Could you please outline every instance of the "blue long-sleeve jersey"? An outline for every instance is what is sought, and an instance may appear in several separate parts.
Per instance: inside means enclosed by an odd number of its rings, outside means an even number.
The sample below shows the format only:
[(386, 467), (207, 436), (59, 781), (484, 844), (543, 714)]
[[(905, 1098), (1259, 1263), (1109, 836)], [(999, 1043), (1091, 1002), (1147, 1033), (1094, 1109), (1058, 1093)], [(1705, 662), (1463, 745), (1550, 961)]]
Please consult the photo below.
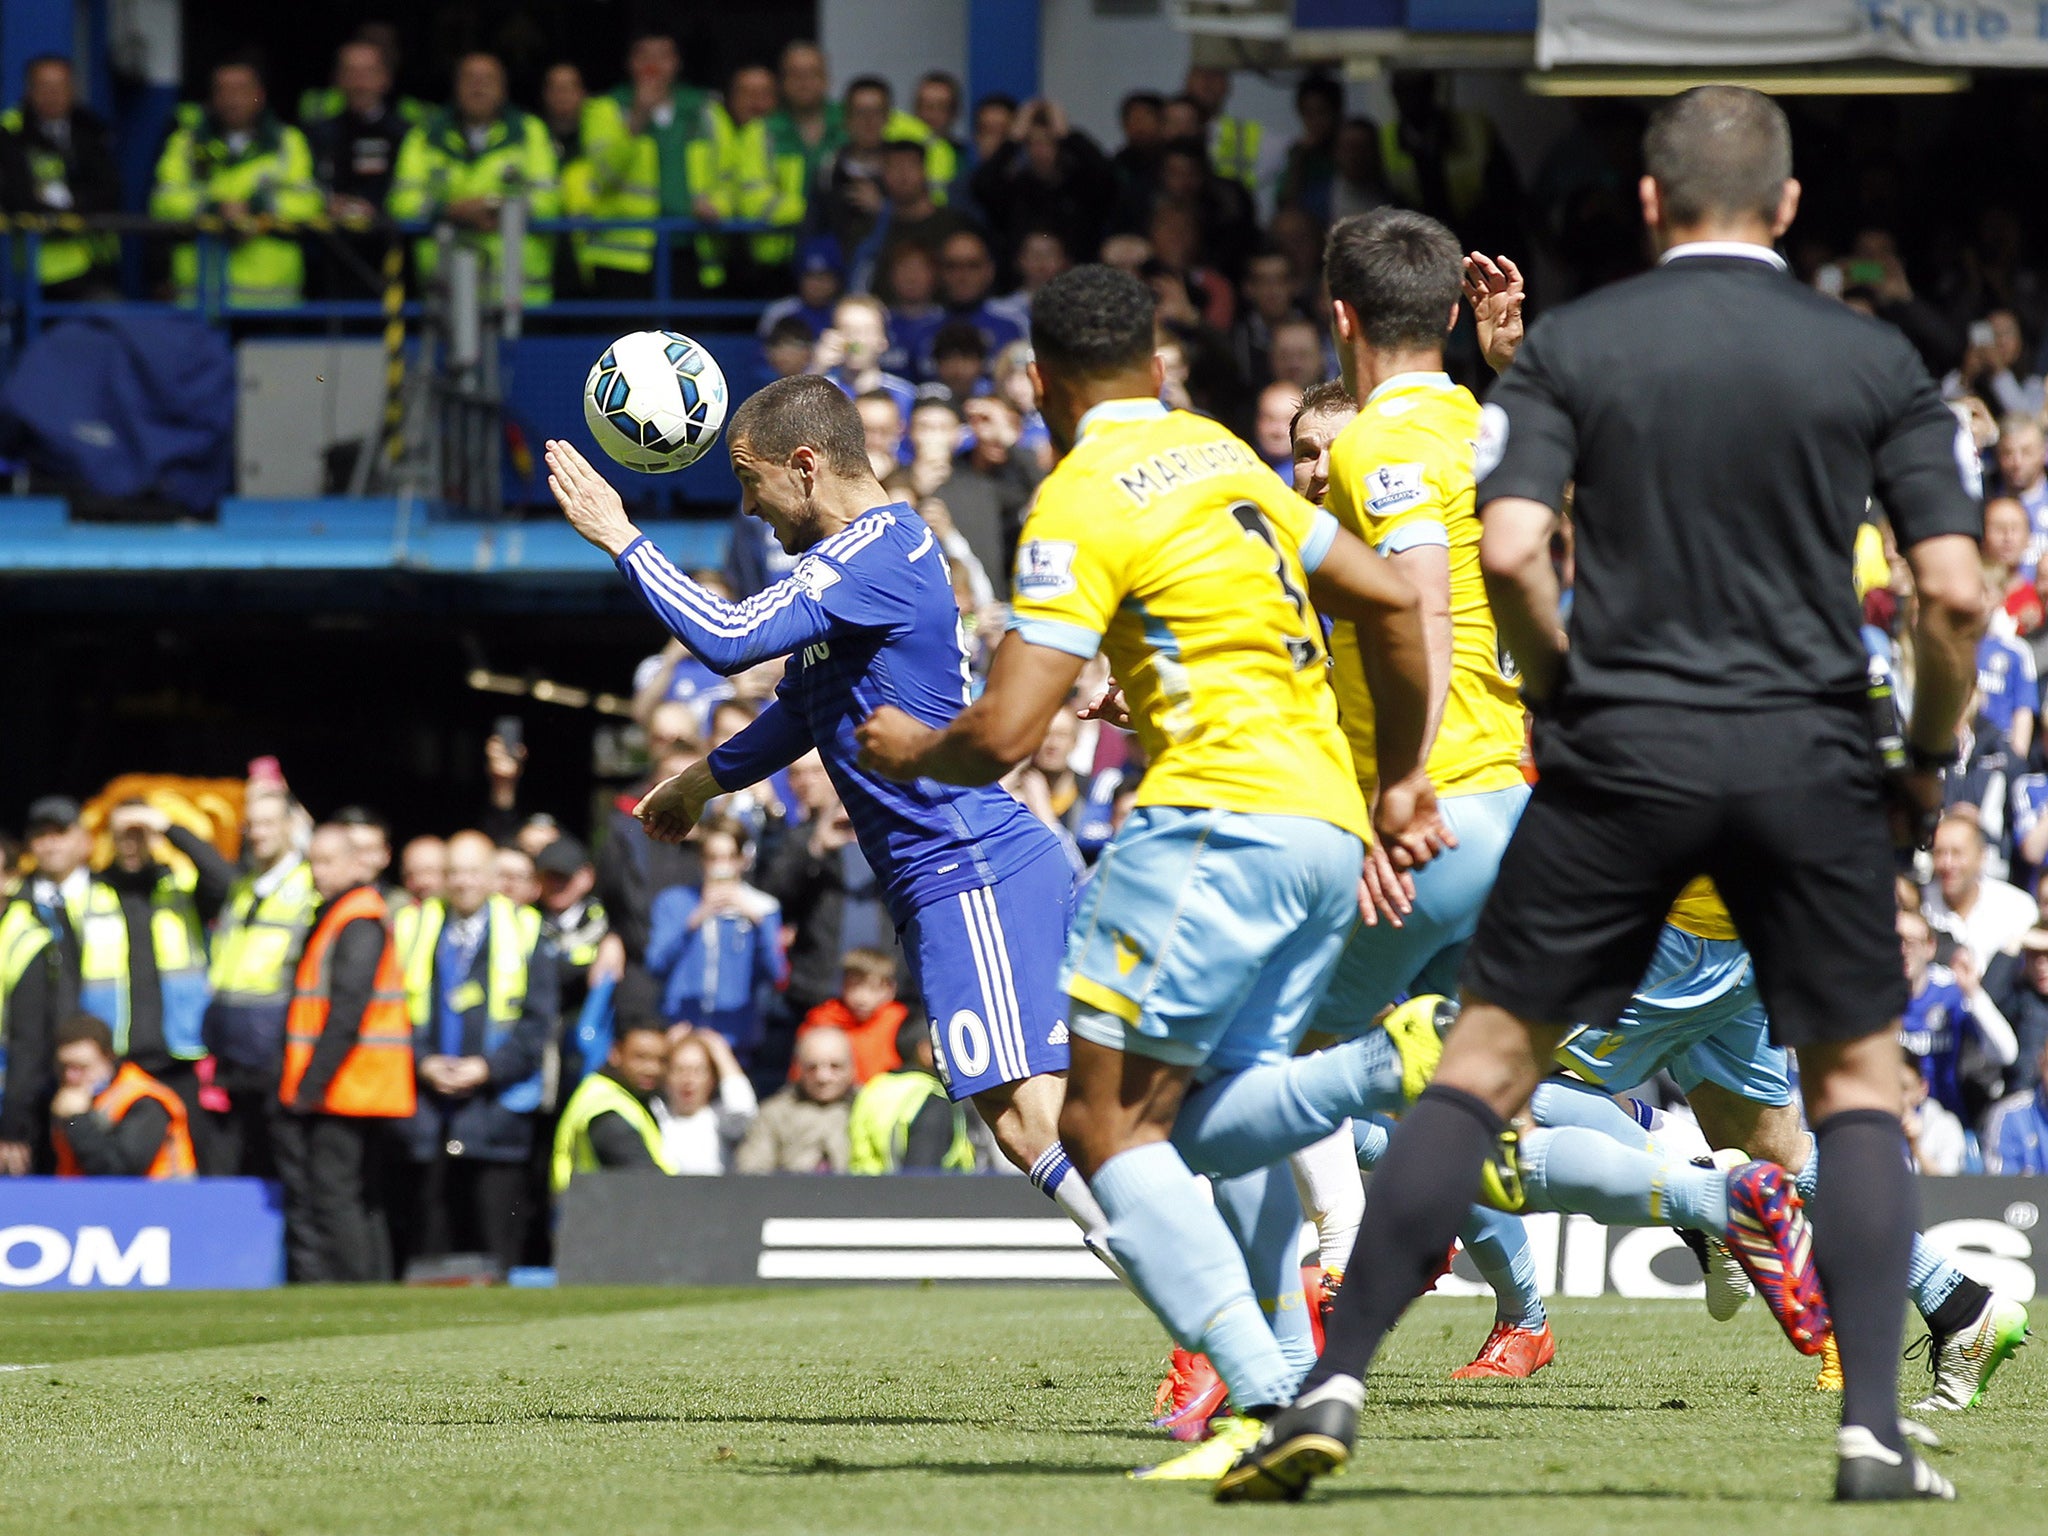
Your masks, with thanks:
[(994, 882), (1059, 847), (1053, 835), (1018, 800), (996, 787), (952, 787), (925, 779), (902, 785), (860, 771), (854, 730), (876, 707), (893, 705), (930, 727), (947, 725), (967, 703), (969, 678), (949, 573), (933, 532), (901, 503), (875, 508), (807, 552), (788, 576), (742, 603), (728, 603), (694, 584), (643, 536), (621, 553), (617, 565), (660, 621), (708, 666), (727, 675), (781, 654), (792, 658), (775, 698), (751, 726), (713, 753), (709, 765), (720, 786), (733, 790), (758, 781), (816, 747), (850, 817), (862, 850), (880, 880), (893, 919), (900, 927), (921, 907)]

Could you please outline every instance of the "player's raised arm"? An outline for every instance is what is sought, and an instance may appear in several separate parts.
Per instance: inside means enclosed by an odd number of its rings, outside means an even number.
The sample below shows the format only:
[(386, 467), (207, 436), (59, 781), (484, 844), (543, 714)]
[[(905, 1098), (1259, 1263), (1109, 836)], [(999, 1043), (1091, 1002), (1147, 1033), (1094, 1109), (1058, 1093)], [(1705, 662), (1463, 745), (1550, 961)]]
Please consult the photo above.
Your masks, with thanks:
[(992, 784), (1036, 750), (1052, 720), (1068, 699), (1086, 659), (1068, 651), (1033, 643), (1013, 629), (997, 649), (982, 696), (942, 729), (927, 727), (890, 705), (877, 710), (858, 728), (861, 768), (896, 781), (924, 778), (957, 785)]

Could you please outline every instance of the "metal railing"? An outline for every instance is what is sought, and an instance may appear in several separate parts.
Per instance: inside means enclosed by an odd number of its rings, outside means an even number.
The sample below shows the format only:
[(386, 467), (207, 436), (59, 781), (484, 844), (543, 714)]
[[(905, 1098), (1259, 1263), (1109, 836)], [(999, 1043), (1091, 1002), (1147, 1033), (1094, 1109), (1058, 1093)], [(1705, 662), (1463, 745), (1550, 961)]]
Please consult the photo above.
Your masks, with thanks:
[[(255, 236), (297, 239), (312, 249), (324, 249), (361, 269), (356, 274), (373, 293), (382, 287), (381, 278), (340, 237), (382, 236), (395, 244), (432, 239), (448, 225), (441, 220), (341, 222), (324, 217), (289, 221), (262, 214), (232, 221), (212, 214), (188, 220), (164, 220), (141, 215), (16, 215), (0, 215), (0, 314), (13, 340), (24, 341), (58, 319), (120, 305), (200, 314), (215, 322), (299, 320), (380, 326), (390, 318), (383, 298), (308, 298), (287, 306), (243, 306), (229, 303), (228, 256), (233, 242)], [(525, 219), (523, 204), (508, 201), (498, 231), (484, 231), (504, 239), (508, 224), (537, 237), (624, 230), (652, 233), (654, 240), (647, 295), (558, 299), (541, 306), (526, 306), (517, 290), (507, 294), (511, 308), (553, 318), (607, 320), (634, 318), (752, 321), (764, 308), (763, 300), (727, 298), (701, 288), (679, 291), (676, 281), (676, 241), (703, 235), (795, 234), (797, 227), (754, 221), (708, 222), (692, 218), (613, 220), (586, 218)], [(39, 279), (44, 239), (112, 234), (123, 243), (119, 299), (51, 299)], [(196, 246), (198, 274), (191, 301), (154, 298), (144, 292), (140, 241), (191, 242)], [(427, 314), (425, 297), (412, 293), (400, 308), (401, 319), (416, 320)], [(573, 253), (561, 248), (555, 270), (573, 265)]]

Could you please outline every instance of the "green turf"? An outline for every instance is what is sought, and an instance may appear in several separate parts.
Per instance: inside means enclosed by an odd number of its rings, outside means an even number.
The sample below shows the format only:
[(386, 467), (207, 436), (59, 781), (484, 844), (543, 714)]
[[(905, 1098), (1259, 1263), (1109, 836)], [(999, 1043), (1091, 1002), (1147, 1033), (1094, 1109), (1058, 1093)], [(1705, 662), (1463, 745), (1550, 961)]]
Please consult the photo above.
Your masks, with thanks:
[(1445, 1378), (1485, 1331), (1483, 1303), (1431, 1300), (1413, 1312), (1384, 1357), (1354, 1468), (1299, 1509), (1213, 1508), (1196, 1489), (1128, 1484), (1119, 1474), (1167, 1445), (1144, 1426), (1162, 1350), (1150, 1321), (1119, 1291), (1091, 1289), (899, 1289), (697, 1293), (676, 1291), (406, 1292), (388, 1290), (0, 1298), (0, 1361), (45, 1368), (0, 1373), (0, 1533), (102, 1533), (574, 1533), (963, 1533), (1049, 1531), (1084, 1536), (1251, 1530), (1506, 1536), (1678, 1531), (2011, 1532), (2038, 1527), (2048, 1484), (2048, 1358), (2017, 1358), (1976, 1413), (1943, 1418), (1940, 1462), (1969, 1501), (1953, 1509), (1836, 1510), (1827, 1503), (1833, 1408), (1757, 1307), (1723, 1328), (1683, 1303), (1561, 1302), (1559, 1362), (1530, 1383), (1454, 1385)]

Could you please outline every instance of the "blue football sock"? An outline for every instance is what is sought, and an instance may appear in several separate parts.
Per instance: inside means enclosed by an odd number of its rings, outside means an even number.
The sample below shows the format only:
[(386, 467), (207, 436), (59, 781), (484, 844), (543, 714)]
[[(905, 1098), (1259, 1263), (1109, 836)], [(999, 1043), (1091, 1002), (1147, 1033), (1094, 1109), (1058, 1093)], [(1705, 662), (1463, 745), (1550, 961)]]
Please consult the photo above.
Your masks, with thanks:
[(1459, 1235), (1465, 1250), (1495, 1294), (1498, 1320), (1533, 1331), (1543, 1327), (1547, 1316), (1539, 1291), (1534, 1260), (1522, 1222), (1517, 1217), (1476, 1205)]
[(1531, 1118), (1539, 1127), (1556, 1128), (1574, 1126), (1602, 1133), (1637, 1151), (1649, 1151), (1654, 1142), (1647, 1131), (1609, 1095), (1593, 1086), (1553, 1076), (1539, 1085), (1531, 1099)]
[(1347, 1117), (1404, 1107), (1399, 1053), (1381, 1030), (1313, 1055), (1229, 1074), (1188, 1095), (1176, 1121), (1172, 1141), (1193, 1170), (1231, 1178), (1279, 1162), (1293, 1152), (1333, 1133)]
[(1239, 1408), (1282, 1404), (1290, 1400), (1300, 1376), (1279, 1347), (1255, 1297), (1244, 1260), (1223, 1218), (1197, 1188), (1193, 1174), (1170, 1143), (1152, 1143), (1117, 1154), (1101, 1166), (1088, 1184), (1109, 1220), (1107, 1242), (1137, 1291), (1179, 1345), (1208, 1355)]
[(1386, 1153), (1391, 1137), (1391, 1132), (1387, 1125), (1379, 1121), (1361, 1118), (1353, 1121), (1353, 1136), (1359, 1167), (1366, 1171), (1372, 1170)]
[(1284, 1163), (1214, 1183), (1216, 1207), (1244, 1254), (1256, 1296), (1282, 1352), (1299, 1376), (1304, 1376), (1315, 1361), (1316, 1352), (1301, 1281), (1299, 1254), (1303, 1215), (1291, 1172)]
[(1912, 1241), (1908, 1272), (1908, 1291), (1916, 1307), (1924, 1318), (1931, 1315), (1969, 1278), (1917, 1234)]
[(1819, 1156), (1817, 1142), (1811, 1133), (1805, 1133), (1807, 1148), (1806, 1158), (1801, 1168), (1794, 1176), (1794, 1186), (1802, 1201), (1811, 1203), (1818, 1185), (1818, 1168)]
[(1522, 1139), (1522, 1173), (1528, 1208), (1585, 1214), (1612, 1226), (1679, 1225), (1721, 1236), (1728, 1221), (1725, 1175), (1714, 1169), (1699, 1169), (1624, 1146), (1601, 1133), (1576, 1127), (1533, 1131)]

